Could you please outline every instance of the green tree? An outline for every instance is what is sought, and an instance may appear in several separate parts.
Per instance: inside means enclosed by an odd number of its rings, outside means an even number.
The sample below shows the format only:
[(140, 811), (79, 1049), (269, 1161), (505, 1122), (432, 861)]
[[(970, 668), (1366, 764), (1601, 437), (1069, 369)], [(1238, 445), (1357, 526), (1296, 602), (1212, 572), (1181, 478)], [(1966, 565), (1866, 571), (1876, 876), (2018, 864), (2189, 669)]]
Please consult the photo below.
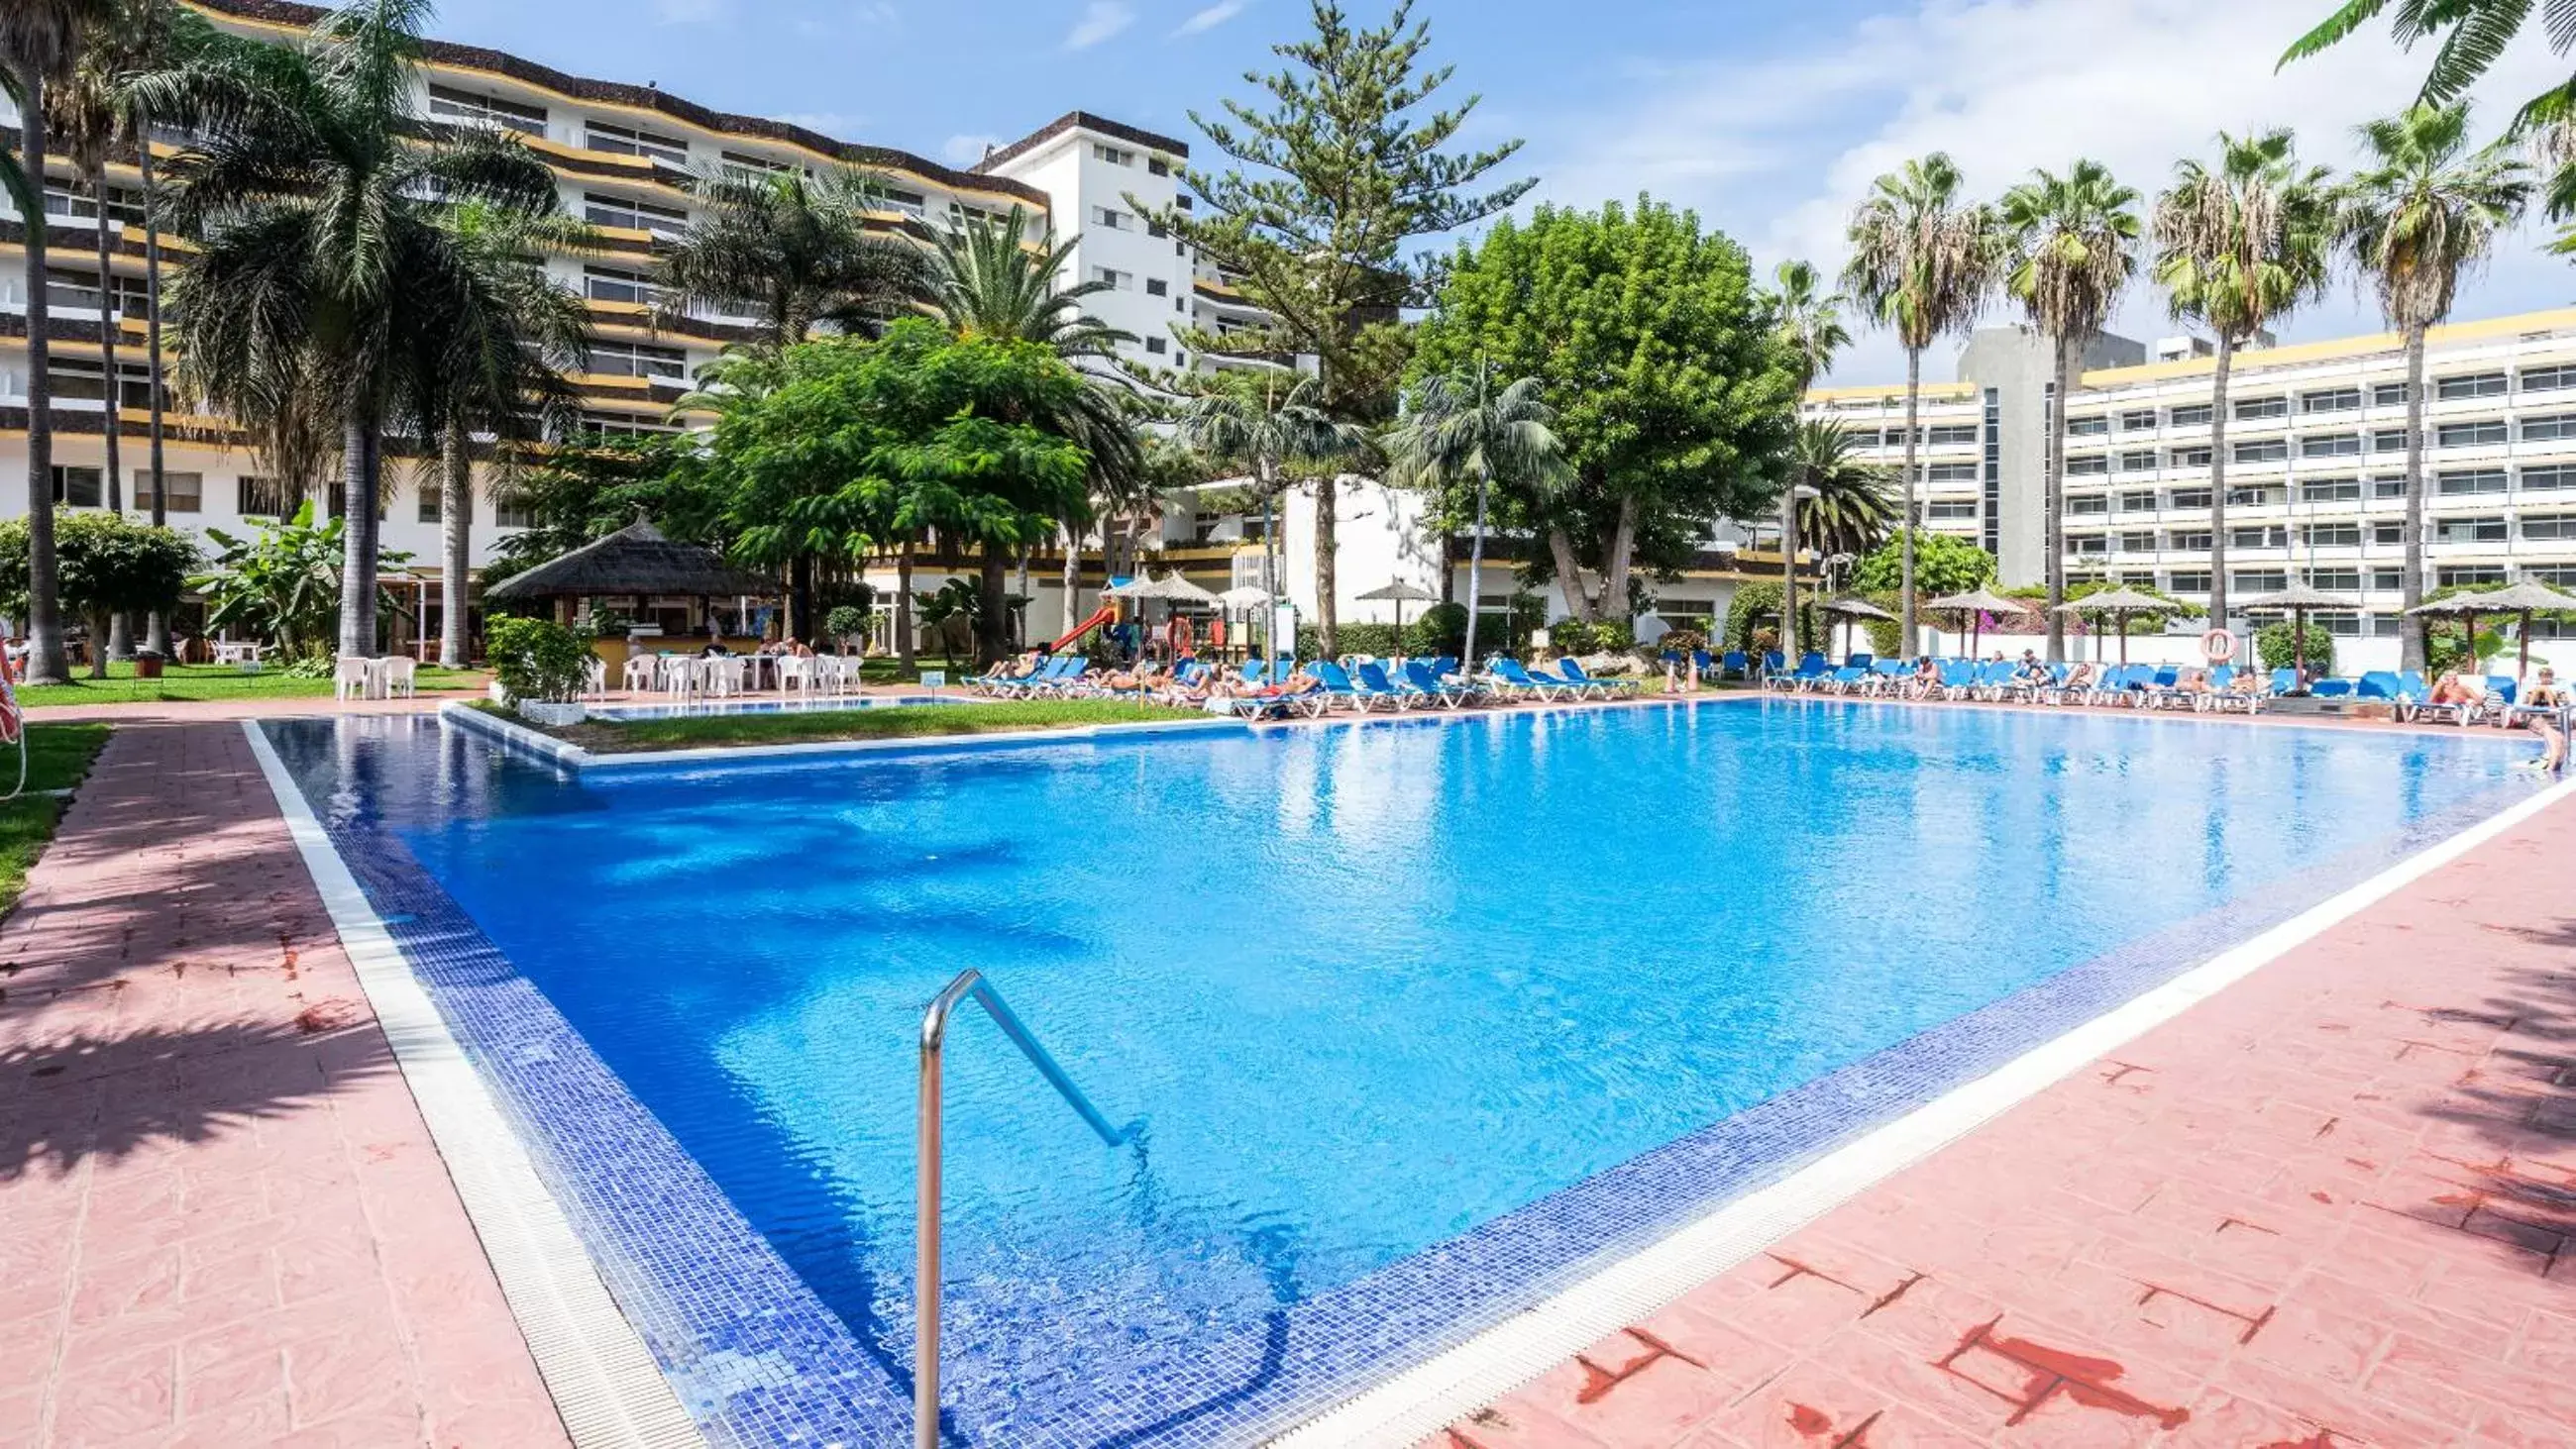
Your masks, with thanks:
[(2278, 129), (2240, 138), (2220, 133), (2218, 163), (2213, 167), (2191, 158), (2177, 164), (2175, 186), (2156, 199), (2152, 221), (2155, 280), (2166, 289), (2172, 314), (2207, 326), (2215, 342), (2211, 432), (2212, 504), (2210, 614), (2224, 628), (2228, 615), (2226, 429), (2234, 352), (2304, 302), (2322, 294), (2330, 278), (2332, 197), (2325, 168), (2298, 165), (2290, 131)]
[[(2083, 351), (2099, 332), (2136, 268), (2141, 224), (2135, 208), (2139, 193), (2118, 183), (2099, 162), (2081, 158), (2062, 176), (2042, 170), (2006, 193), (2000, 207), (2002, 224), (2011, 238), (2011, 263), (2006, 285), (2036, 327), (2052, 341), (2057, 399), (2072, 400)], [(2054, 409), (2044, 456), (2043, 526), (2047, 585), (2047, 658), (2054, 663), (2065, 658), (2065, 616), (2055, 609), (2065, 601), (2064, 484), (2068, 406)]]
[[(1904, 545), (1920, 522), (1917, 498), (1921, 354), (1942, 336), (1971, 326), (1995, 287), (2004, 247), (2000, 224), (1991, 208), (1961, 201), (1959, 172), (1946, 153), (1934, 152), (1875, 179), (1870, 196), (1854, 212), (1846, 232), (1853, 252), (1843, 274), (1843, 290), (1876, 324), (1892, 331), (1907, 354), (1905, 437), (1901, 482)], [(1911, 563), (1900, 560), (1899, 608), (1904, 654), (1918, 653), (1917, 584)]]
[[(1570, 612), (1587, 623), (1630, 609), (1633, 564), (1664, 572), (1688, 563), (1711, 519), (1751, 516), (1775, 503), (1785, 478), (1798, 398), (1797, 360), (1781, 343), (1742, 249), (1722, 233), (1703, 230), (1696, 215), (1641, 197), (1633, 211), (1614, 203), (1590, 213), (1540, 206), (1526, 222), (1503, 218), (1477, 243), (1461, 246), (1418, 341), (1421, 366), (1437, 373), (1484, 361), (1503, 376), (1535, 378), (1553, 403), (1571, 474), (1565, 486), (1538, 497), (1498, 477), (1504, 526), (1539, 530), (1549, 551), (1532, 575), (1555, 575)], [(1586, 564), (1600, 570), (1597, 594), (1582, 581)]]
[(1879, 547), (1898, 525), (1898, 505), (1883, 468), (1858, 458), (1859, 437), (1837, 419), (1801, 420), (1793, 446), (1792, 473), (1801, 490), (1793, 513), (1797, 538), (1820, 554), (1860, 557)]
[[(183, 533), (133, 522), (117, 513), (82, 511), (61, 518), (56, 539), (62, 603), (87, 618), (90, 629), (91, 677), (106, 678), (110, 620), (123, 614), (176, 606), (199, 559), (196, 547)], [(31, 547), (27, 519), (0, 522), (0, 601), (13, 612), (24, 609), (30, 581)]]
[(1275, 501), (1301, 472), (1323, 478), (1368, 447), (1365, 429), (1333, 418), (1323, 406), (1321, 382), (1263, 369), (1222, 373), (1183, 407), (1176, 432), (1185, 445), (1208, 459), (1249, 468), (1263, 517), (1263, 588), (1275, 595), (1281, 593)]
[[(1399, 0), (1383, 27), (1356, 27), (1333, 0), (1311, 0), (1312, 37), (1272, 48), (1286, 64), (1268, 75), (1246, 75), (1267, 97), (1266, 107), (1227, 100), (1223, 120), (1190, 113), (1212, 146), (1236, 164), (1222, 173), (1184, 170), (1183, 185), (1200, 205), (1154, 212), (1154, 220), (1221, 270), (1273, 324), (1231, 334), (1185, 331), (1181, 344), (1199, 354), (1274, 359), (1304, 355), (1316, 358), (1320, 407), (1341, 422), (1366, 422), (1390, 412), (1408, 341), (1398, 311), (1429, 302), (1435, 270), (1406, 250), (1415, 240), (1456, 230), (1506, 210), (1536, 183), (1523, 179), (1480, 190), (1486, 176), (1520, 150), (1517, 139), (1480, 152), (1449, 149), (1476, 109), (1476, 96), (1442, 108), (1434, 99), (1453, 77), (1451, 67), (1425, 68), (1429, 27), (1411, 21), (1411, 0)], [(1325, 652), (1336, 650), (1336, 480), (1316, 478), (1318, 626)]]
[[(2528, 167), (2500, 142), (2471, 146), (2468, 107), (2418, 105), (2394, 117), (2368, 122), (2360, 131), (2364, 160), (2340, 191), (2336, 226), (2340, 245), (2371, 283), (2389, 326), (2403, 338), (2407, 383), (2403, 607), (2411, 610), (2424, 599), (2424, 532), (2423, 423), (2426, 341), (2429, 328), (2448, 318), (2462, 274), (2487, 256), (2500, 234), (2517, 220), (2533, 191)], [(2421, 669), (2425, 661), (2421, 636), (2411, 629), (2401, 636), (2401, 668)]]
[[(0, 68), (19, 113), (19, 147), (6, 180), (23, 219), (26, 277), (41, 279), (48, 275), (48, 250), (43, 195), (43, 159), (48, 151), (48, 86), (64, 81), (72, 71), (87, 33), (112, 19), (112, 0), (12, 0), (0, 9)], [(29, 285), (25, 305), (28, 369), (25, 392), (28, 420), (28, 521), (31, 567), (26, 611), (31, 649), (27, 661), (27, 683), (65, 683), (69, 672), (61, 631), (61, 599), (52, 490), (52, 417), (49, 361), (51, 333), (46, 285)]]
[[(2517, 35), (2539, 14), (2543, 36), (2553, 53), (2564, 55), (2576, 42), (2576, 13), (2562, 0), (2536, 6), (2533, 0), (2398, 0), (2391, 18), (2393, 37), (2402, 49), (2412, 50), (2424, 40), (2438, 37), (2433, 59), (2416, 99), (2419, 104), (2440, 107), (2458, 101), (2504, 55)], [(2342, 0), (2325, 20), (2291, 44), (2275, 69), (2331, 48), (2389, 10), (2391, 0)], [(2528, 101), (2517, 116), (2513, 130), (2565, 120), (2576, 114), (2576, 76)]]
[(290, 477), (307, 477), (330, 437), (338, 439), (347, 515), (339, 628), (341, 654), (371, 655), (377, 642), (382, 439), (392, 423), (430, 431), (437, 421), (422, 409), (468, 310), (497, 311), (506, 304), (443, 219), (463, 202), (540, 217), (558, 209), (558, 186), (550, 169), (512, 136), (467, 130), (424, 137), (410, 110), (419, 75), (428, 0), (364, 0), (318, 19), (297, 45), (240, 42), (217, 55), (136, 81), (134, 97), (154, 117), (195, 123), (200, 137), (169, 169), (171, 219), (201, 240), (197, 257), (174, 283), (170, 309), (188, 384), (247, 428)]
[(732, 541), (719, 522), (728, 502), (697, 458), (697, 440), (689, 435), (609, 436), (595, 434), (576, 437), (514, 470), (493, 490), (529, 520), (526, 527), (498, 536), (490, 550), (489, 577), (506, 579), (644, 518), (650, 518), (666, 537), (724, 547)]
[[(257, 526), (251, 538), (240, 538), (212, 527), (205, 531), (218, 547), (210, 571), (187, 579), (188, 588), (207, 599), (207, 630), (218, 635), (236, 633), (274, 642), (292, 656), (327, 646), (339, 608), (340, 567), (345, 553), (346, 519), (336, 517), (317, 523), (309, 499), (283, 523)], [(379, 599), (379, 608), (390, 609), (395, 605), (388, 593)], [(386, 561), (399, 564), (409, 555), (389, 554)]]
[(1414, 388), (1406, 418), (1386, 439), (1391, 484), (1436, 493), (1470, 490), (1474, 498), (1463, 660), (1474, 662), (1483, 559), (1491, 492), (1498, 481), (1536, 498), (1551, 495), (1568, 472), (1561, 443), (1552, 429), (1555, 413), (1542, 399), (1538, 379), (1527, 376), (1496, 385), (1490, 364), (1480, 361), (1469, 367), (1425, 377)]
[[(1814, 267), (1801, 259), (1782, 262), (1775, 271), (1772, 298), (1780, 341), (1793, 357), (1801, 399), (1852, 338), (1840, 315), (1844, 300), (1839, 294), (1824, 294)], [(1822, 434), (1811, 440), (1802, 428), (1797, 445), (1802, 457), (1796, 486), (1788, 491), (1789, 502), (1782, 509), (1781, 567), (1784, 615), (1795, 614), (1797, 554), (1808, 541), (1804, 538), (1801, 491), (1819, 486), (1804, 464), (1823, 459), (1824, 454), (1809, 455), (1810, 447), (1825, 440)], [(1848, 440), (1840, 446), (1847, 453)]]
[(900, 237), (869, 230), (867, 214), (882, 203), (882, 188), (872, 175), (850, 167), (812, 178), (801, 172), (754, 173), (720, 166), (694, 179), (695, 216), (685, 233), (666, 249), (657, 268), (660, 311), (675, 321), (694, 307), (753, 312), (761, 318), (762, 343), (773, 350), (803, 342), (819, 323), (853, 335), (868, 333), (927, 293), (929, 270), (921, 249)]
[(1997, 574), (1995, 557), (1965, 538), (1926, 531), (1914, 539), (1910, 552), (1901, 533), (1862, 559), (1853, 575), (1853, 586), (1861, 592), (1880, 593), (1892, 591), (1900, 585), (1907, 555), (1913, 556), (1918, 586), (1934, 597), (1966, 592), (1993, 584)]

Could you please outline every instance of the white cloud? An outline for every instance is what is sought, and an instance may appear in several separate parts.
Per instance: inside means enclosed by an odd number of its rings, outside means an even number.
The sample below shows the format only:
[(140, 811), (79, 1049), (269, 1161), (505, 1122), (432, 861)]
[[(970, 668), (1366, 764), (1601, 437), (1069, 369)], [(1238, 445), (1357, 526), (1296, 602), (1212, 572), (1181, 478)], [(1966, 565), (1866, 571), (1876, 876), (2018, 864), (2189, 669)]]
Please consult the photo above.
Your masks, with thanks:
[(955, 134), (943, 142), (940, 149), (941, 158), (950, 165), (958, 167), (969, 167), (980, 161), (987, 151), (1002, 144), (1000, 137), (983, 134)]
[[(1946, 149), (1978, 193), (1996, 194), (2040, 166), (2056, 169), (2089, 155), (2147, 195), (2168, 184), (2175, 159), (2212, 150), (2215, 132), (2293, 126), (2309, 159), (2339, 166), (2351, 160), (2354, 125), (2404, 104), (2428, 59), (2398, 51), (2377, 26), (2324, 56), (2272, 73), (2279, 51), (2317, 18), (2316, 0), (1915, 0), (1899, 11), (1861, 23), (1829, 51), (1654, 67), (1636, 77), (1637, 102), (1610, 117), (1535, 123), (1527, 134), (1559, 137), (1535, 157), (1549, 199), (1584, 207), (1649, 188), (1660, 198), (1691, 204), (1751, 247), (1761, 265), (1794, 255), (1839, 268), (1845, 219), (1872, 179), (1910, 157)], [(2470, 315), (2561, 303), (2570, 289), (2566, 266), (2540, 258), (2519, 237), (2486, 277), (2463, 293), (2461, 312)], [(2510, 107), (2563, 75), (2563, 67), (2534, 45), (2509, 55), (2482, 88), (2486, 124), (2500, 126)], [(2367, 299), (2346, 288), (2290, 325), (2294, 336), (2324, 336), (2378, 325)], [(1864, 338), (1835, 371), (1844, 380), (1878, 380), (1895, 373), (1897, 353), (1883, 338)], [(2130, 293), (2115, 327), (2141, 340), (2176, 330), (2143, 284)], [(1946, 355), (1926, 371), (1945, 375)]]
[(1090, 0), (1080, 18), (1064, 39), (1063, 48), (1072, 51), (1088, 49), (1124, 31), (1134, 23), (1137, 15), (1133, 5), (1121, 0)]
[(1218, 0), (1189, 16), (1172, 34), (1176, 37), (1191, 36), (1211, 30), (1239, 16), (1247, 8), (1248, 0)]

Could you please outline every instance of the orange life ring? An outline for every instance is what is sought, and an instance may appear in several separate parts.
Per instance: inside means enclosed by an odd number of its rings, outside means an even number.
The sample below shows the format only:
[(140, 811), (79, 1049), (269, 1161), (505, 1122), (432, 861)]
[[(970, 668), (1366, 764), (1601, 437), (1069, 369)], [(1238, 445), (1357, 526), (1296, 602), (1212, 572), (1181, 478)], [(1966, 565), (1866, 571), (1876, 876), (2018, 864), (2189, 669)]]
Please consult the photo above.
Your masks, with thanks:
[(2237, 640), (2230, 630), (2214, 629), (2203, 634), (2200, 643), (2205, 659), (2213, 665), (2225, 662), (2233, 657), (2237, 648)]

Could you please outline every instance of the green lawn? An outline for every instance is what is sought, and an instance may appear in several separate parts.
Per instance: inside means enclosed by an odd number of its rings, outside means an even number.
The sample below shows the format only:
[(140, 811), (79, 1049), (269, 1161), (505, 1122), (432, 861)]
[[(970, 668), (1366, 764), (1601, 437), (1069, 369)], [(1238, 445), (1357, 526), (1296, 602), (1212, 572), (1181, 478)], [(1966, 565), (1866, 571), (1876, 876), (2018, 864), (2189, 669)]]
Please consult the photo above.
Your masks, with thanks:
[(967, 735), (1181, 719), (1191, 717), (1184, 711), (1109, 699), (1066, 701), (1004, 701), (803, 712), (754, 713), (616, 722), (596, 721), (549, 732), (600, 754), (727, 746)]
[[(295, 678), (273, 669), (249, 675), (230, 665), (169, 665), (159, 680), (137, 680), (129, 663), (112, 663), (106, 680), (91, 680), (82, 669), (73, 684), (20, 688), (19, 697), (28, 708), (255, 698), (329, 697), (334, 693), (331, 679)], [(453, 672), (425, 666), (418, 671), (415, 687), (424, 692), (439, 689), (480, 689), (489, 676), (477, 671)]]
[[(111, 729), (100, 723), (38, 724), (27, 726), (27, 794), (0, 804), (0, 916), (13, 909), (24, 890), (26, 875), (54, 834), (64, 802), (39, 792), (74, 787), (85, 776)], [(0, 793), (16, 780), (15, 750), (0, 746), (0, 769), (7, 777), (0, 781)]]

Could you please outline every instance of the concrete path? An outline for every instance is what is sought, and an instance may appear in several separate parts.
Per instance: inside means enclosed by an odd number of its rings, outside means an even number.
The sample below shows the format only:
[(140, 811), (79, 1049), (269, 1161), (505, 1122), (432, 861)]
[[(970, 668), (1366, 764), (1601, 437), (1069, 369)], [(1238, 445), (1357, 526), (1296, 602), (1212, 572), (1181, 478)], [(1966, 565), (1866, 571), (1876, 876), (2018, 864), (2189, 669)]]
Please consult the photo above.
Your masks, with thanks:
[(432, 1446), (436, 1449), (541, 1449), (566, 1439), (490, 1269), (237, 725), (157, 723), (117, 730), (0, 941), (0, 1446)]
[(2562, 804), (2338, 927), (1955, 1145), (1428, 1441), (1434, 1449), (1890, 1448), (1919, 1445), (2214, 1446), (2218, 1449), (2344, 1449), (2348, 1446), (2563, 1446), (2576, 1442), (2576, 890), (2576, 805)]

